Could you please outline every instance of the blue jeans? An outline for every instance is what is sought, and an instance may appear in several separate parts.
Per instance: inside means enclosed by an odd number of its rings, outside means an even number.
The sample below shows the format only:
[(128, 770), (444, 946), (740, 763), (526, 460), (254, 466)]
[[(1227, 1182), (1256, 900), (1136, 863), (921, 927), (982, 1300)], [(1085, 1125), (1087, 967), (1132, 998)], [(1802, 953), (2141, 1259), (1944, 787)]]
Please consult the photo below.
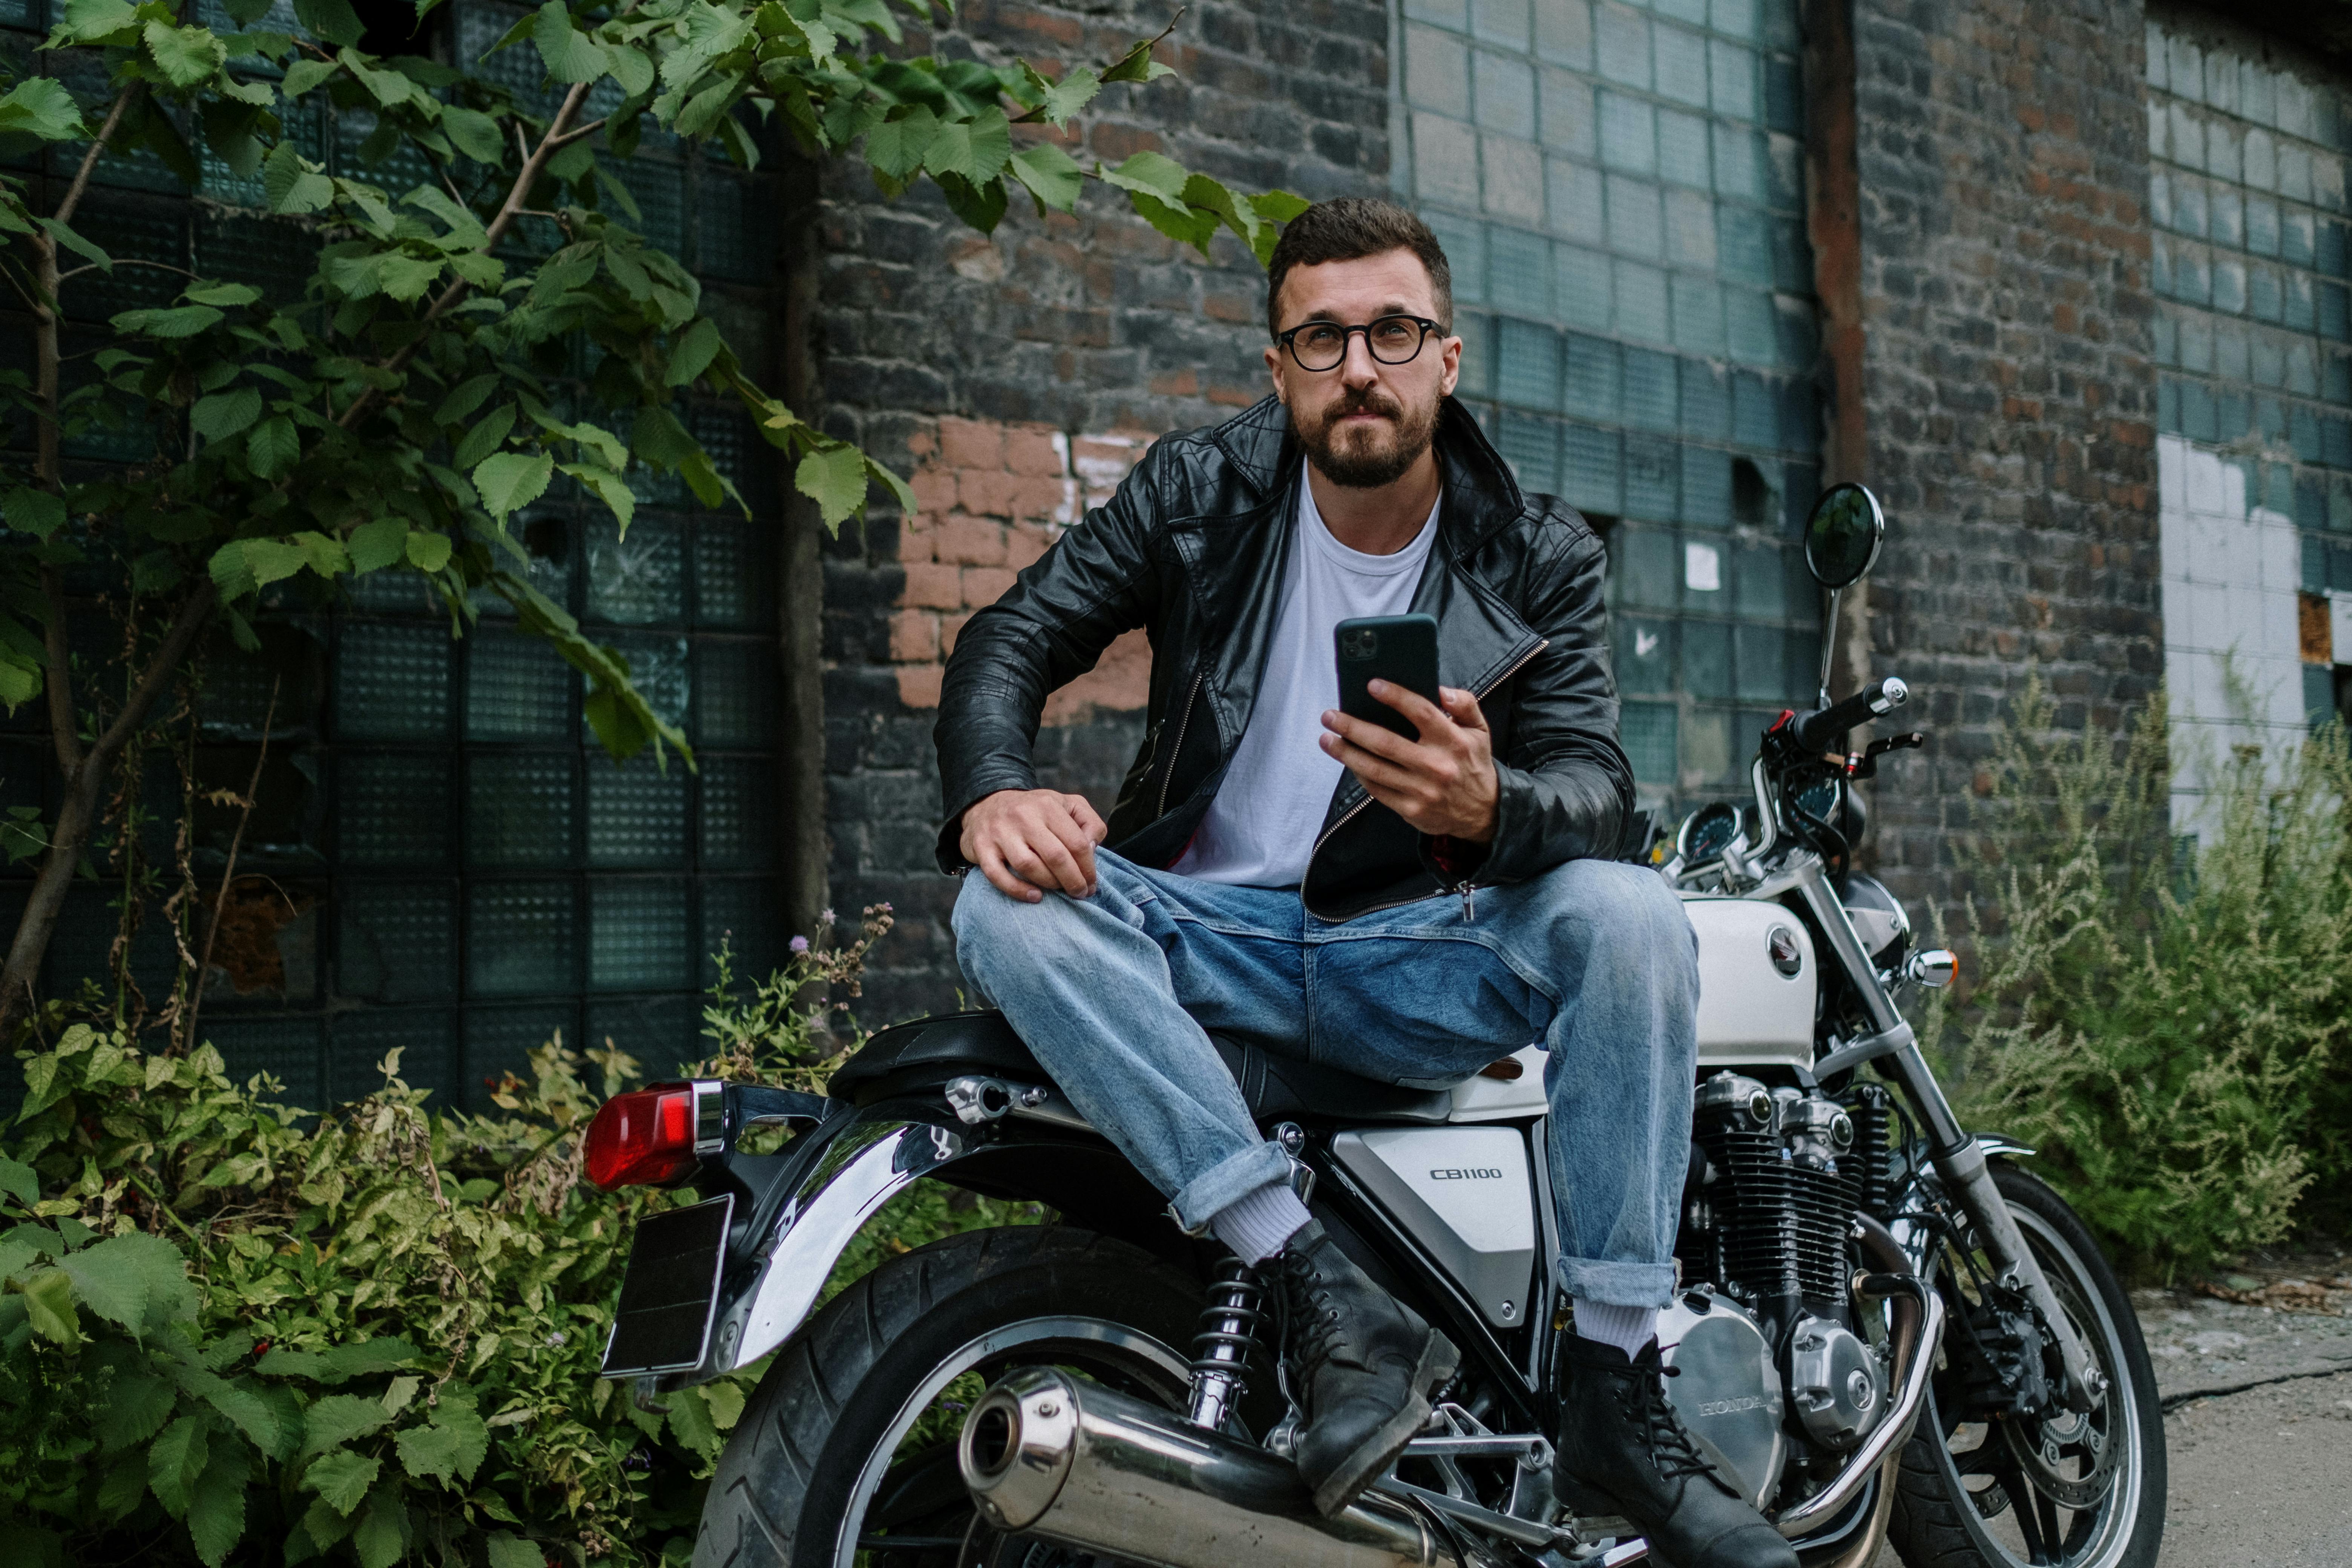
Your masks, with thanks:
[(1573, 860), (1520, 885), (1478, 889), (1472, 920), (1457, 897), (1439, 895), (1333, 924), (1306, 914), (1298, 892), (1223, 885), (1143, 868), (1098, 848), (1097, 894), (1023, 903), (969, 873), (952, 913), (961, 966), (971, 985), (1005, 1016), (1075, 1105), (1166, 1194), (1188, 1227), (1289, 1171), (1286, 1155), (1262, 1137), (1206, 1031), (1242, 1036), (1273, 1051), (1377, 1079), (1420, 1087), (1448, 1086), (1532, 1042), (1546, 1046), (1549, 1165), (1561, 1238), (1560, 1283), (1575, 1296), (1630, 1308), (1664, 1306), (1674, 1290), (1672, 1252), (1687, 1158), (1696, 1059), (1696, 939), (1676, 899), (1655, 873), (1629, 864)]

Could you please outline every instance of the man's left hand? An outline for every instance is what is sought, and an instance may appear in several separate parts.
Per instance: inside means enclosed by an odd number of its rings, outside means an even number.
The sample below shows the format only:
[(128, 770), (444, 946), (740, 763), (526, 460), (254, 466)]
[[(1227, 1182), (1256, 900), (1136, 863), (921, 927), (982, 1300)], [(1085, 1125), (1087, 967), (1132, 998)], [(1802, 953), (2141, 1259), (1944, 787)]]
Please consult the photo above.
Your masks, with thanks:
[(1475, 698), (1467, 690), (1440, 687), (1441, 708), (1409, 689), (1376, 679), (1369, 685), (1370, 695), (1409, 719), (1420, 734), (1417, 742), (1334, 710), (1321, 715), (1328, 732), (1319, 738), (1323, 749), (1354, 773), (1372, 796), (1422, 833), (1477, 843), (1490, 842), (1495, 831), (1498, 787), (1488, 727)]

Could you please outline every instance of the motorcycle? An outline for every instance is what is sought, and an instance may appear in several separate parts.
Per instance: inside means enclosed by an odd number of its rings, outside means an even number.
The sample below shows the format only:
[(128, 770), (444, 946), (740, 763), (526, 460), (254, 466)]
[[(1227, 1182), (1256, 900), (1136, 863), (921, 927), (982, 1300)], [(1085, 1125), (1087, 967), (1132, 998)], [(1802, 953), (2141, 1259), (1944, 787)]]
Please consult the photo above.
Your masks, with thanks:
[[(999, 1014), (966, 1011), (883, 1030), (834, 1074), (825, 1097), (710, 1080), (656, 1085), (608, 1101), (584, 1135), (588, 1173), (599, 1185), (691, 1184), (705, 1199), (640, 1222), (603, 1367), (649, 1400), (774, 1356), (730, 1434), (702, 1509), (698, 1568), (1042, 1568), (1104, 1560), (1195, 1568), (1262, 1562), (1328, 1568), (1617, 1568), (1648, 1552), (1627, 1521), (1572, 1513), (1554, 1489), (1555, 1367), (1569, 1310), (1556, 1280), (1540, 1049), (1531, 1046), (1444, 1091), (1400, 1088), (1217, 1040), (1259, 1123), (1293, 1156), (1296, 1188), (1353, 1258), (1463, 1349), (1462, 1366), (1392, 1469), (1337, 1518), (1318, 1515), (1286, 1455), (1297, 1421), (1266, 1280), (1168, 1218), (1164, 1201), (1070, 1104)], [(1904, 704), (1905, 684), (1889, 677), (1841, 701), (1782, 714), (1759, 741), (1749, 803), (1705, 805), (1648, 856), (1679, 892), (1700, 941), (1699, 1072), (1673, 1301), (1659, 1319), (1670, 1398), (1699, 1449), (1816, 1568), (1865, 1568), (1888, 1540), (1912, 1568), (2153, 1568), (2162, 1528), (2166, 1459), (2154, 1374), (2128, 1300), (2092, 1237), (2056, 1194), (2020, 1166), (2032, 1149), (1961, 1128), (1898, 1004), (1908, 990), (1950, 984), (1953, 954), (1916, 950), (1901, 903), (1851, 863), (1865, 818), (1853, 785), (1916, 731), (1843, 752), (1848, 731)], [(1059, 1225), (969, 1231), (890, 1258), (821, 1304), (837, 1259), (882, 1206), (923, 1180), (1050, 1206)], [(1885, 520), (1866, 489), (1843, 485), (1822, 497), (1805, 532), (1806, 563), (1836, 605), (1876, 559)], [(743, 1147), (761, 1128), (790, 1130), (773, 1153)]]

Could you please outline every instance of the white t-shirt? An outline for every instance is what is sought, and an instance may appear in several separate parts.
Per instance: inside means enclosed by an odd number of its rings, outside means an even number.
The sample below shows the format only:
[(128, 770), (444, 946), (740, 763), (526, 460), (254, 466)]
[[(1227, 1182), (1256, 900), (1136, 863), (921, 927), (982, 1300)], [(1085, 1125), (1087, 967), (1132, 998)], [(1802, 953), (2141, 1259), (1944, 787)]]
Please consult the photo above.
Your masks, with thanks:
[(1182, 875), (1226, 884), (1285, 889), (1300, 885), (1343, 766), (1321, 749), (1322, 714), (1339, 705), (1333, 629), (1341, 619), (1408, 613), (1436, 532), (1437, 506), (1410, 543), (1390, 555), (1365, 554), (1340, 544), (1322, 520), (1302, 468), (1295, 547), (1289, 553), (1274, 635), (1250, 721), (1199, 830), (1171, 869)]

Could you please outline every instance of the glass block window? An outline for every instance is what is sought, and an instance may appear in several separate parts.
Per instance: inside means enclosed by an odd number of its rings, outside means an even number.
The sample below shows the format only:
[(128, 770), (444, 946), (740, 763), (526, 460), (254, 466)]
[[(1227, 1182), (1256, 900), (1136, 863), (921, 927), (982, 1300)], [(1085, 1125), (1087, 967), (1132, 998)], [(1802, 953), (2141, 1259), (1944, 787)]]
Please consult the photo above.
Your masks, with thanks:
[(1796, 0), (1402, 0), (1394, 182), (1447, 247), (1465, 352), (1460, 389), (1528, 489), (1560, 495), (1606, 534), (1623, 738), (1645, 805), (1735, 787), (1759, 731), (1780, 708), (1812, 697), (1820, 661), (1819, 601), (1792, 545), (1816, 489), (1819, 416), (1811, 380), (1818, 338), (1803, 216)]
[[(493, 600), (462, 638), (418, 580), (375, 574), (331, 606), (285, 598), (260, 616), (261, 657), (212, 658), (195, 753), (196, 789), (243, 795), (268, 726), (267, 761), (243, 838), (202, 1025), (237, 1076), (268, 1070), (306, 1107), (366, 1093), (384, 1052), (398, 1046), (408, 1081), (478, 1110), (486, 1085), (559, 1029), (572, 1045), (610, 1037), (658, 1074), (698, 1051), (700, 991), (722, 940), (756, 973), (782, 962), (775, 750), (777, 491), (764, 444), (733, 407), (713, 402), (679, 409), (754, 510), (703, 511), (682, 484), (641, 476), (637, 518), (624, 538), (606, 509), (566, 482), (513, 521), (535, 584), (627, 657), (643, 689), (697, 744), (699, 773), (646, 752), (616, 767), (583, 721), (583, 680)], [(782, 301), (774, 279), (776, 188), (649, 129), (633, 160), (606, 162), (641, 216), (623, 217), (702, 277), (705, 303), (753, 359)], [(84, 226), (110, 248), (290, 294), (310, 268), (299, 233), (242, 214), (263, 198), (203, 149), (204, 189), (194, 194), (150, 154), (100, 163)], [(287, 112), (308, 155), (397, 194), (435, 174), (372, 160), (373, 120), (312, 95)], [(46, 981), (52, 994), (103, 973), (121, 920), (117, 888), (77, 885), (52, 945)], [(58, 804), (39, 713), (29, 706), (0, 724), (0, 806)], [(127, 267), (68, 297), (76, 323), (166, 300), (179, 281), (168, 273)], [(447, 25), (451, 54), (477, 61), (528, 12), (517, 6), (458, 0)], [(131, 980), (159, 1005), (173, 977), (174, 947), (153, 906), (128, 951)], [(208, 907), (242, 814), (210, 804), (197, 809), (193, 861)], [(150, 861), (169, 872), (181, 783), (166, 758), (151, 770)], [(0, 43), (27, 57), (56, 12), (57, 0), (0, 4)], [(528, 49), (495, 54), (483, 68), (547, 110), (539, 58)], [(13, 927), (32, 868), (0, 877), (0, 919)], [(97, 462), (141, 455), (100, 431), (68, 455)], [(520, 251), (559, 239), (547, 229), (520, 236)], [(230, 27), (216, 0), (198, 0), (208, 22)], [(596, 405), (584, 384), (567, 394), (583, 412)], [(608, 82), (587, 113), (614, 108)], [(111, 648), (77, 649), (99, 668)]]
[(2183, 765), (2177, 810), (2192, 811), (2198, 758), (2227, 755), (2230, 745), (2290, 738), (2336, 713), (2352, 652), (2332, 629), (2352, 623), (2352, 266), (2347, 249), (2347, 166), (2352, 166), (2352, 76), (2233, 46), (2218, 31), (2149, 23), (2146, 33), (2155, 356), (2158, 361), (2161, 548), (2168, 681)]

